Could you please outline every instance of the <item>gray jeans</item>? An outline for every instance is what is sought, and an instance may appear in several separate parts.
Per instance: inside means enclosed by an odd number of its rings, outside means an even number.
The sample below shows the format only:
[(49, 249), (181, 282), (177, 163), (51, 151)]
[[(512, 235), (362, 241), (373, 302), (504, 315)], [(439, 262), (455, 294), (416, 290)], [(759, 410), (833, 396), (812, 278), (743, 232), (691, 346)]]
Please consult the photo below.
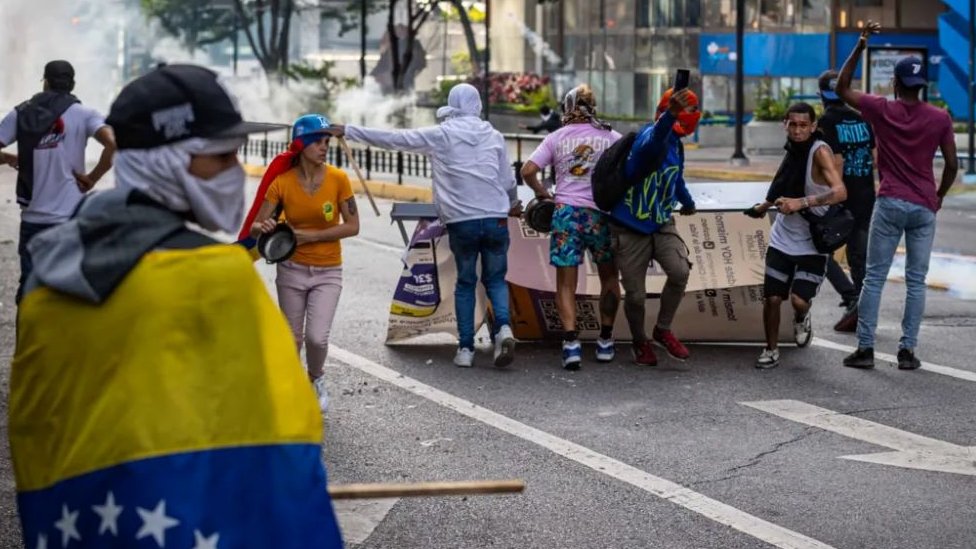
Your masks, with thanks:
[(323, 368), (327, 357), (331, 330), (342, 288), (342, 267), (320, 267), (305, 265), (289, 261), (285, 261), (277, 265), (276, 285), (279, 305), (289, 324), (298, 350), (305, 346), (308, 376), (314, 380), (324, 374)]
[(625, 293), (624, 308), (633, 340), (639, 342), (646, 340), (645, 321), (646, 278), (649, 265), (652, 259), (660, 265), (667, 275), (667, 281), (662, 291), (657, 326), (663, 330), (669, 330), (673, 319), (683, 297), (689, 276), (691, 264), (688, 259), (688, 248), (677, 232), (673, 218), (656, 232), (649, 235), (641, 234), (615, 224), (611, 224), (611, 238), (615, 258), (621, 277), (622, 285)]

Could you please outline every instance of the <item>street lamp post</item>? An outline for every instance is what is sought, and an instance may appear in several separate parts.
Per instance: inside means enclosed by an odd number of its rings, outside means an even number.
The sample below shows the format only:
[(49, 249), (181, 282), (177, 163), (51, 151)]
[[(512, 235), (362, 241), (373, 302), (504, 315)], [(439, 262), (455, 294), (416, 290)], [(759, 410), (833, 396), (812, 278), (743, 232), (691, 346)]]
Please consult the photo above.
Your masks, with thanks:
[(744, 81), (743, 69), (744, 47), (745, 0), (737, 0), (736, 5), (736, 63), (735, 86), (736, 90), (735, 109), (735, 149), (730, 160), (731, 164), (741, 166), (748, 165), (749, 161), (743, 151)]
[(489, 119), (490, 103), (490, 49), (491, 45), (490, 38), (491, 4), (491, 0), (485, 0), (485, 28), (486, 38), (485, 43), (484, 66), (483, 97), (484, 117), (486, 121)]
[(968, 150), (967, 169), (963, 179), (965, 183), (976, 183), (976, 166), (974, 166), (974, 149), (976, 149), (976, 134), (974, 134), (974, 114), (976, 95), (974, 88), (976, 84), (976, 52), (974, 48), (976, 44), (976, 0), (969, 0), (969, 68), (967, 77), (968, 99)]
[(361, 50), (360, 55), (360, 65), (361, 85), (365, 85), (366, 73), (366, 34), (367, 4), (367, 0), (361, 0), (360, 11), (360, 46)]

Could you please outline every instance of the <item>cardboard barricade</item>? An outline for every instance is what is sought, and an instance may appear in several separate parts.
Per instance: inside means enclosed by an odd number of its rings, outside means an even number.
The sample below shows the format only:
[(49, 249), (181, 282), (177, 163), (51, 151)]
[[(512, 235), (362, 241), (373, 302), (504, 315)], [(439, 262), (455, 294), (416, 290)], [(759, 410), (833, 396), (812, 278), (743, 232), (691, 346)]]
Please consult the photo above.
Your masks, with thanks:
[[(740, 212), (763, 197), (767, 185), (745, 183), (689, 184), (699, 210), (695, 216), (675, 216), (678, 231), (688, 247), (691, 272), (685, 295), (672, 327), (682, 340), (692, 342), (759, 343), (764, 341), (762, 318), (762, 289), (765, 255), (769, 239), (770, 219), (751, 219)], [(404, 267), (395, 289), (388, 326), (387, 343), (398, 343), (419, 335), (438, 332), (456, 335), (453, 288), (456, 278), (454, 261), (449, 248), (446, 228), (437, 219), (422, 219), (418, 223), (403, 258)], [(516, 337), (522, 340), (558, 338), (563, 330), (555, 306), (555, 268), (549, 265), (549, 235), (536, 233), (520, 219), (509, 218), (510, 245), (508, 260), (508, 276), (512, 327)], [(599, 281), (595, 264), (588, 258), (581, 267), (577, 291), (577, 328), (582, 339), (595, 339), (599, 331)], [(660, 294), (667, 277), (657, 264), (652, 261), (647, 270), (646, 324), (649, 331), (656, 321)], [(614, 328), (617, 340), (630, 340), (629, 329), (621, 305)], [(476, 323), (479, 327), (486, 317), (484, 291), (479, 284), (476, 306)], [(793, 340), (791, 324), (785, 320), (781, 325), (780, 341), (787, 343)]]

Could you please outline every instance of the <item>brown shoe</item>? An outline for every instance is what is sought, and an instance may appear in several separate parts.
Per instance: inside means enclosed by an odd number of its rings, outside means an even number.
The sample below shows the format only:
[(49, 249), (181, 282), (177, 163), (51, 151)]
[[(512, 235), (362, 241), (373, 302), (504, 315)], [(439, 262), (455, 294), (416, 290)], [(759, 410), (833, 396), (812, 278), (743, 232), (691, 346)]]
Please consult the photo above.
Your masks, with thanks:
[(851, 333), (855, 333), (857, 328), (858, 318), (858, 313), (856, 308), (854, 308), (845, 313), (843, 317), (834, 325), (833, 329), (838, 332)]

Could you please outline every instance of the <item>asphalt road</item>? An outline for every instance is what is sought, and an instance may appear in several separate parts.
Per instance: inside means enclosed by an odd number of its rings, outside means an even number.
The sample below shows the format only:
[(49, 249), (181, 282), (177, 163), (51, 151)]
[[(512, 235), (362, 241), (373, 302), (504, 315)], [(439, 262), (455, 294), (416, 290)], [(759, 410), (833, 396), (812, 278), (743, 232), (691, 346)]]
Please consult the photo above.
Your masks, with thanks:
[[(504, 370), (492, 368), (488, 354), (480, 353), (472, 370), (452, 366), (453, 341), (436, 335), (416, 344), (384, 346), (389, 300), (400, 269), (401, 237), (388, 220), (389, 202), (381, 203), (385, 217), (375, 219), (365, 207), (362, 235), (345, 243), (344, 287), (327, 371), (331, 399), (323, 453), (332, 483), (520, 478), (528, 485), (523, 495), (400, 499), (339, 506), (347, 542), (361, 548), (594, 548), (812, 547), (973, 548), (976, 542), (976, 476), (932, 470), (948, 463), (976, 464), (976, 366), (971, 358), (976, 326), (974, 303), (940, 291), (930, 291), (918, 356), (950, 370), (903, 372), (884, 362), (871, 372), (840, 367), (844, 351), (832, 347), (853, 344), (853, 336), (832, 333), (830, 327), (840, 313), (837, 296), (826, 287), (814, 307), (815, 334), (823, 339), (807, 349), (784, 349), (781, 368), (767, 372), (752, 368), (759, 348), (692, 346), (692, 359), (682, 364), (664, 358), (657, 368), (639, 368), (622, 357), (607, 366), (588, 361), (579, 373), (561, 371), (556, 344), (520, 344), (515, 364)], [(16, 283), (16, 212), (7, 199), (13, 196), (12, 178), (0, 175), (0, 321), (0, 421), (5, 421), (6, 392), (13, 335), (12, 298)], [(955, 197), (940, 218), (938, 249), (973, 254), (974, 201)], [(0, 547), (20, 547), (7, 443), (0, 445)], [(877, 344), (880, 352), (895, 353), (904, 291), (900, 283), (888, 283)], [(898, 446), (926, 450), (912, 456), (919, 469), (840, 458), (893, 452)], [(811, 405), (827, 410), (795, 420), (766, 411), (778, 405), (795, 412)]]

